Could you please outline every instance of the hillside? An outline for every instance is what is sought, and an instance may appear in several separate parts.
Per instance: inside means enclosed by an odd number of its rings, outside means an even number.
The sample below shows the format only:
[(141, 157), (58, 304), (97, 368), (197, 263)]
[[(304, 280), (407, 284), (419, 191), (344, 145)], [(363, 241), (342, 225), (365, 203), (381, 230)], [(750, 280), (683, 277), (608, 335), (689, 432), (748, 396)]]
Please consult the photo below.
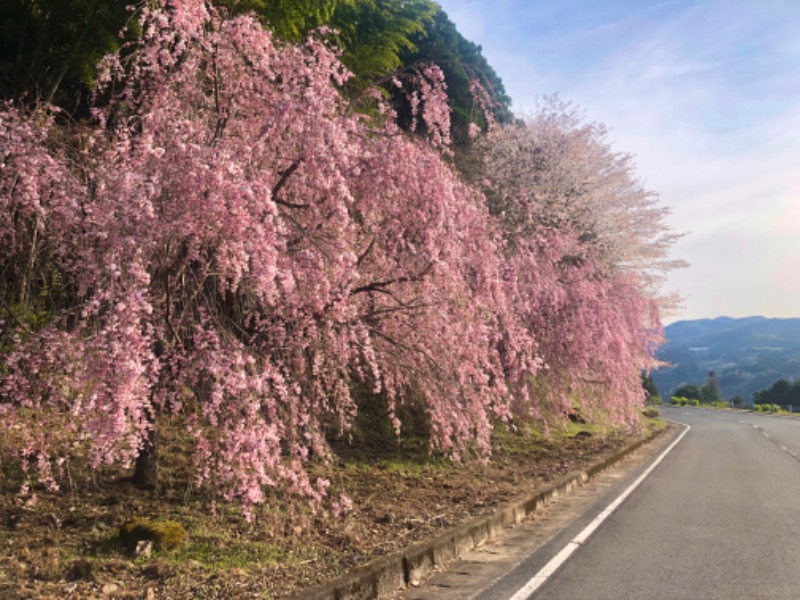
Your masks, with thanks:
[(665, 333), (667, 341), (659, 350), (658, 357), (673, 366), (661, 368), (652, 375), (663, 397), (669, 397), (675, 389), (684, 384), (702, 385), (711, 369), (716, 372), (723, 395), (727, 400), (737, 395), (749, 402), (754, 392), (768, 387), (780, 378), (800, 379), (800, 318), (783, 319), (756, 316), (738, 319), (727, 317), (676, 322), (666, 327)]

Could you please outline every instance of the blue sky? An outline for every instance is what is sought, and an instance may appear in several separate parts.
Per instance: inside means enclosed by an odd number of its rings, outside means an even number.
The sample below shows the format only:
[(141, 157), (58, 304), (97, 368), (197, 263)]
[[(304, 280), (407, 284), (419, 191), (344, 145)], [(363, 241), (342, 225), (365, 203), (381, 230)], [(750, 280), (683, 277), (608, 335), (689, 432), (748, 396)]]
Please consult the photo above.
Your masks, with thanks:
[(673, 256), (687, 260), (691, 266), (670, 275), (667, 289), (684, 294), (683, 308), (666, 320), (729, 316), (800, 317), (800, 0), (493, 0), (444, 0), (439, 3), (464, 36), (483, 47), (483, 53), (501, 77), (518, 113), (533, 109), (538, 97), (555, 93), (585, 109), (587, 120), (607, 124), (614, 150), (635, 154), (638, 173), (647, 188), (660, 193), (661, 203), (674, 208), (670, 223), (676, 231), (689, 233), (675, 247)]

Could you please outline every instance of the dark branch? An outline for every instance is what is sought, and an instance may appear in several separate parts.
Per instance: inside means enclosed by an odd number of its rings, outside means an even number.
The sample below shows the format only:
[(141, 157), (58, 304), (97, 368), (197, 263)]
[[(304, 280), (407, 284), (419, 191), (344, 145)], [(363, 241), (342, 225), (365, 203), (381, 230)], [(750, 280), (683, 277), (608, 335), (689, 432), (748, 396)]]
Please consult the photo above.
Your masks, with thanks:
[(375, 282), (355, 288), (351, 291), (351, 295), (368, 292), (379, 292), (392, 285), (413, 282), (417, 282), (424, 278), (432, 269), (435, 263), (431, 262), (423, 271), (416, 275), (400, 277), (388, 280)]
[(376, 238), (373, 237), (368, 246), (362, 254), (358, 257), (357, 262), (357, 266), (361, 266), (363, 262), (370, 253), (374, 247)]
[(289, 202), (278, 197), (279, 194), (291, 176), (299, 167), (302, 162), (302, 159), (297, 159), (282, 173), (278, 181), (272, 189), (272, 197), (274, 202), (282, 206), (289, 208), (308, 208), (309, 204), (300, 204)]

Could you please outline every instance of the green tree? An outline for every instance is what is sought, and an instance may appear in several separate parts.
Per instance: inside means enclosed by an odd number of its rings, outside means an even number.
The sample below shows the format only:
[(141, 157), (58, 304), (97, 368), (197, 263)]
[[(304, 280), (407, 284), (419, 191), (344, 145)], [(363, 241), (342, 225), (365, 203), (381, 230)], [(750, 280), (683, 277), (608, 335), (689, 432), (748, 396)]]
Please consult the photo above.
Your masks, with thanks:
[(700, 400), (702, 398), (700, 389), (694, 385), (687, 384), (680, 387), (674, 392), (674, 396), (683, 398)]
[(797, 383), (793, 384), (789, 381), (785, 379), (780, 379), (766, 389), (753, 394), (755, 404), (773, 404), (782, 406), (795, 405), (800, 404), (800, 385)]
[(646, 394), (646, 403), (651, 404), (661, 404), (661, 397), (651, 374), (647, 373), (642, 373), (642, 384)]
[(713, 404), (722, 401), (722, 395), (716, 375), (715, 371), (709, 371), (705, 384), (700, 388), (702, 402), (706, 404)]
[(337, 6), (349, 0), (215, 0), (215, 4), (225, 8), (231, 15), (254, 12), (264, 26), (283, 39), (297, 42), (302, 41), (309, 31), (323, 25), (330, 24)]
[(417, 51), (414, 41), (425, 35), (426, 29), (438, 7), (431, 0), (352, 0), (338, 3), (330, 24), (338, 30), (344, 50), (342, 60), (356, 75), (354, 86), (359, 88), (376, 81), (405, 64), (401, 57), (404, 53)]

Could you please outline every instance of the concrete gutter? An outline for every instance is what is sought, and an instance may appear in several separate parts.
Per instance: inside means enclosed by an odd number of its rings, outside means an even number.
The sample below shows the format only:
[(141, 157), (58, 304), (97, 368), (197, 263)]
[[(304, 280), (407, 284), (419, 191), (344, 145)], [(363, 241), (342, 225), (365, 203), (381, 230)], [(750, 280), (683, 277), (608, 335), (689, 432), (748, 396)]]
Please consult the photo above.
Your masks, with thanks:
[(499, 510), (492, 515), (480, 517), (449, 529), (432, 540), (414, 544), (403, 551), (369, 562), (334, 580), (309, 588), (291, 596), (289, 600), (373, 600), (384, 597), (408, 585), (417, 585), (437, 567), (442, 567), (467, 551), (501, 535), (504, 530), (523, 521), (527, 516), (547, 505), (560, 496), (567, 494), (604, 470), (618, 462), (629, 454), (658, 437), (669, 427), (654, 432), (581, 471), (571, 472), (528, 497)]

